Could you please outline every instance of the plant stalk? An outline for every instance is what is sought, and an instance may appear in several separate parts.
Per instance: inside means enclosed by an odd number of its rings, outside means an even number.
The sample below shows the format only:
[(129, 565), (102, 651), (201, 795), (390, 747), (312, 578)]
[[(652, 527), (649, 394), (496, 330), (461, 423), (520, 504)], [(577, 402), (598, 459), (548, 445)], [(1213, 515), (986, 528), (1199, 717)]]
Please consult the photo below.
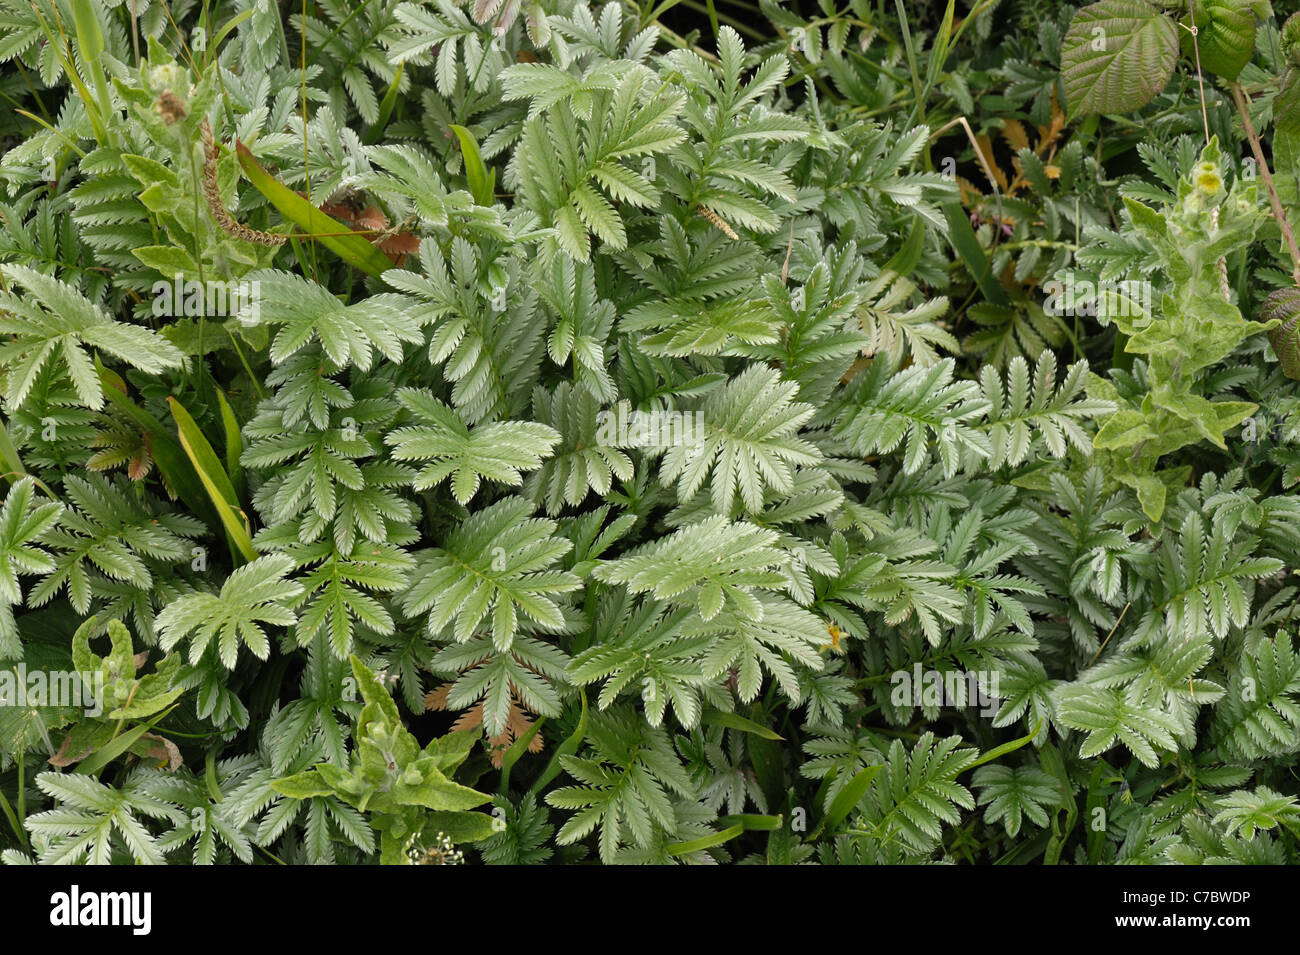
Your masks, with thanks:
[(1251, 120), (1245, 95), (1239, 82), (1233, 81), (1231, 88), (1232, 96), (1242, 119), (1245, 131), (1270, 199), (1274, 218), (1278, 224), (1290, 254), (1293, 265), (1292, 278), (1300, 286), (1300, 249), (1283, 207), (1268, 165), (1263, 153), (1260, 140)]

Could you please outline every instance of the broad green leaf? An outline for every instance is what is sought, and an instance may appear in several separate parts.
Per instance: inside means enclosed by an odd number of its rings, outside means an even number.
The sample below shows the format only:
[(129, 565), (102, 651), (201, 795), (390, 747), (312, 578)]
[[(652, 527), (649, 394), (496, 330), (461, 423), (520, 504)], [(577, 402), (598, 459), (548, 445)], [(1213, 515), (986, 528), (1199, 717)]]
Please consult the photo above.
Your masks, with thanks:
[(1182, 19), (1180, 26), (1182, 52), (1194, 62), (1198, 59), (1202, 69), (1229, 81), (1235, 80), (1252, 57), (1255, 45), (1255, 14), (1252, 8), (1252, 0), (1196, 0), (1194, 5), (1196, 32), (1194, 38), (1190, 28), (1192, 21), (1190, 13)]
[(1274, 291), (1265, 300), (1261, 307), (1260, 318), (1263, 323), (1277, 323), (1267, 333), (1284, 374), (1293, 379), (1300, 380), (1300, 287), (1293, 286)]
[(482, 812), (454, 811), (430, 811), (427, 816), (425, 831), (439, 833), (446, 836), (453, 844), (478, 842), (491, 837), (497, 831), (494, 825), (496, 817)]
[(300, 800), (330, 795), (334, 793), (334, 789), (326, 782), (321, 774), (314, 769), (274, 780), (270, 783), (270, 787), (276, 792), (287, 797)]
[(1072, 21), (1062, 46), (1061, 67), (1070, 113), (1075, 116), (1093, 113), (1127, 113), (1141, 108), (1163, 90), (1171, 78), (1179, 53), (1178, 25), (1145, 0), (1101, 0), (1079, 10)]

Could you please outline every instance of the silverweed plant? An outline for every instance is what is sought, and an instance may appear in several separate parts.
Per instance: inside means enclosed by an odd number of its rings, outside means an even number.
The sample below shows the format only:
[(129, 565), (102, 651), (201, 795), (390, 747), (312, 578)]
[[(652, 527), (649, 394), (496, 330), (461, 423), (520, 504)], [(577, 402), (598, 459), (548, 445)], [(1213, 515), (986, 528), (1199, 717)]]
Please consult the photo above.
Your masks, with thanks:
[[(982, 0), (679, 4), (572, 0), (190, 0), (0, 0), (0, 139), (0, 667), (39, 680), (0, 705), (0, 836), (5, 864), (535, 864), (1294, 863), (1300, 860), (1300, 656), (1294, 612), (1300, 568), (1300, 258), (1289, 223), (1300, 214), (1300, 26), (1262, 0), (1105, 0), (1089, 5)], [(98, 706), (71, 706), (48, 675), (87, 673)]]

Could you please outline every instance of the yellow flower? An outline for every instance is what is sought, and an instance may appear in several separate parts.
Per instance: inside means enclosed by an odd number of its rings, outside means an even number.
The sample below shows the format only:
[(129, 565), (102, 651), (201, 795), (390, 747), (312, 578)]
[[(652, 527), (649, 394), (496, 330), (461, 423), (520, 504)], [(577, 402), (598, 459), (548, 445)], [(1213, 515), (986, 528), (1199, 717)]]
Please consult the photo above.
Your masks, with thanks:
[(842, 652), (841, 639), (847, 635), (834, 623), (829, 623), (827, 627), (827, 631), (831, 639), (831, 648), (836, 652)]
[(1206, 162), (1198, 165), (1195, 178), (1196, 188), (1208, 195), (1216, 195), (1223, 187), (1223, 181), (1215, 164)]

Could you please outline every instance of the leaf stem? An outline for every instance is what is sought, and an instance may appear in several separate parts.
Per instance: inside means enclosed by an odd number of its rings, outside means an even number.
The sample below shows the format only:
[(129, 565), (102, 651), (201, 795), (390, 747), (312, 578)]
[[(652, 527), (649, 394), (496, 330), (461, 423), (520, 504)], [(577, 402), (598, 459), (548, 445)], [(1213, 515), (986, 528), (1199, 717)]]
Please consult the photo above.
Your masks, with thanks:
[(1261, 175), (1267, 189), (1272, 207), (1273, 215), (1281, 231), (1291, 257), (1293, 266), (1292, 278), (1300, 286), (1300, 249), (1283, 207), (1268, 165), (1263, 153), (1261, 143), (1250, 116), (1245, 94), (1239, 82), (1235, 80), (1231, 86), (1231, 92), (1239, 113)]

